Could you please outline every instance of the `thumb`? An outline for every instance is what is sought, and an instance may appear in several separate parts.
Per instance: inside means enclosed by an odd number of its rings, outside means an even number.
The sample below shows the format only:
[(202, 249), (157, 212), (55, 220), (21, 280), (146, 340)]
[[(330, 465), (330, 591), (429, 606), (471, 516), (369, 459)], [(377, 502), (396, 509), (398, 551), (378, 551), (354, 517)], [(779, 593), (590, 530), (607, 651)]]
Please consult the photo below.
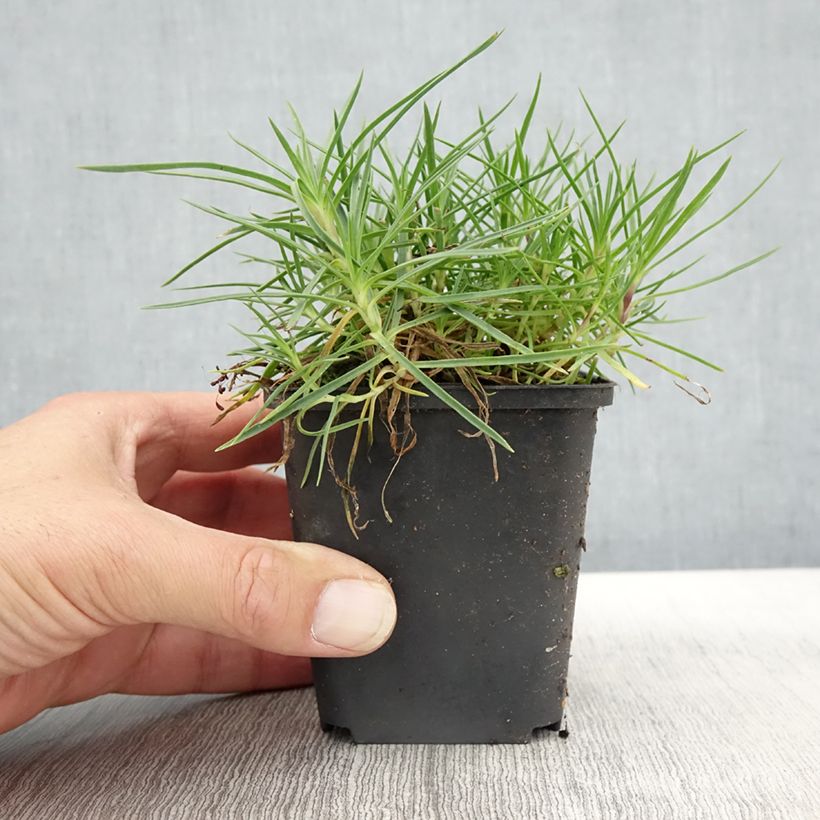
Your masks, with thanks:
[(137, 566), (129, 567), (128, 578), (120, 578), (115, 594), (117, 607), (127, 616), (142, 623), (160, 622), (196, 628), (223, 636), (240, 639), (256, 647), (280, 654), (317, 657), (362, 655), (375, 650), (387, 640), (395, 625), (396, 607), (392, 589), (384, 577), (368, 565), (346, 554), (315, 544), (260, 539), (209, 529), (149, 508), (141, 539), (151, 547), (129, 551)]

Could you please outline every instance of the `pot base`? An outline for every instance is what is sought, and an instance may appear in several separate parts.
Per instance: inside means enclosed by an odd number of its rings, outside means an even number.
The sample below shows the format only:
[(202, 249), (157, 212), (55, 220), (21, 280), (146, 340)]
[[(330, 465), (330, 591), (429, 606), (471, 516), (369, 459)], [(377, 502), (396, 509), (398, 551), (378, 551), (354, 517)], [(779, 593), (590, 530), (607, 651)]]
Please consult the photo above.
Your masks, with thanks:
[(562, 729), (563, 719), (548, 725), (535, 727), (528, 732), (518, 733), (507, 730), (469, 739), (469, 734), (462, 729), (454, 739), (443, 739), (441, 734), (437, 733), (431, 736), (419, 735), (412, 740), (407, 740), (406, 736), (397, 737), (390, 732), (383, 734), (374, 733), (360, 727), (355, 733), (348, 728), (320, 721), (320, 725), (323, 732), (336, 735), (340, 738), (347, 737), (356, 744), (368, 745), (381, 744), (379, 745), (434, 744), (438, 745), (477, 744), (499, 745), (504, 744), (524, 745), (531, 742), (535, 733), (547, 731), (557, 733), (564, 737), (566, 730)]

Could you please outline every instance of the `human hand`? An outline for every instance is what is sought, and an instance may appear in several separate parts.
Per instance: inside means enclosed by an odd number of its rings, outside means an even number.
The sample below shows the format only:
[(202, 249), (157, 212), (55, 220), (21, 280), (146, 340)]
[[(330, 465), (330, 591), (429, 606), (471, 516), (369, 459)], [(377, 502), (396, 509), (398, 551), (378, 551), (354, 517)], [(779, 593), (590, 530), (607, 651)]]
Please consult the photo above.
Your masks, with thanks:
[(216, 454), (213, 449), (240, 431), (254, 410), (248, 406), (236, 410), (215, 426), (212, 394), (91, 393), (65, 396), (0, 432), (0, 732), (16, 727), (47, 707), (74, 702), (105, 693), (173, 694), (187, 692), (227, 692), (301, 685), (310, 682), (309, 656), (354, 656), (377, 649), (391, 633), (397, 612), (390, 585), (378, 572), (354, 558), (319, 545), (292, 543), (285, 480), (247, 465), (274, 462), (281, 448), (278, 428)]

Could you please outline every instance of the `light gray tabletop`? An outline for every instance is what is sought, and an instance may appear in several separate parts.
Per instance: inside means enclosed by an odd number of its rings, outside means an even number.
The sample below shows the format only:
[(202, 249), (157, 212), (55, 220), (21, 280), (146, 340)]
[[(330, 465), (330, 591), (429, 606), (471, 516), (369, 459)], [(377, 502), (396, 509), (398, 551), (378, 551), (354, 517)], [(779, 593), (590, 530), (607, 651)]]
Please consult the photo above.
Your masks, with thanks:
[(569, 739), (542, 732), (527, 746), (357, 746), (340, 734), (324, 735), (319, 729), (311, 690), (224, 697), (148, 698), (105, 697), (86, 704), (53, 710), (0, 739), (0, 817), (21, 820), (76, 818), (384, 818), (680, 818), (820, 818), (820, 569), (659, 573), (589, 574), (581, 578), (570, 679)]

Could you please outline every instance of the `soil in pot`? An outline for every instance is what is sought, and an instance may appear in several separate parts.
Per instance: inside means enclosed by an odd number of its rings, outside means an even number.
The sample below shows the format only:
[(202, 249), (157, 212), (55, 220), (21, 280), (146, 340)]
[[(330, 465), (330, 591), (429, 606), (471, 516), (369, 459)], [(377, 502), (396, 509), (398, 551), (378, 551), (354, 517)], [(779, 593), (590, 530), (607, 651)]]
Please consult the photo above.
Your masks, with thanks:
[[(383, 495), (392, 523), (382, 513), (382, 489), (395, 461), (386, 428), (377, 423), (374, 444), (360, 451), (352, 474), (360, 502), (360, 519), (369, 522), (356, 538), (347, 523), (339, 489), (327, 470), (318, 486), (314, 480), (300, 487), (312, 439), (297, 435), (287, 468), (295, 538), (338, 548), (372, 565), (392, 581), (399, 614), (394, 634), (381, 649), (362, 658), (314, 659), (313, 666), (320, 719), (324, 728), (345, 727), (359, 743), (527, 743), (536, 728), (558, 728), (563, 718), (577, 578), (584, 544), (584, 527), (597, 409), (612, 402), (612, 383), (586, 385), (494, 388), (490, 398), (491, 422), (516, 451), (497, 450), (499, 481), (494, 480), (490, 453), (483, 439), (464, 436), (465, 422), (435, 398), (413, 398), (412, 421), (418, 444), (402, 458)], [(344, 430), (335, 440), (336, 459), (345, 464), (353, 433)], [(464, 388), (449, 387), (465, 405), (476, 406)], [(321, 428), (323, 413), (318, 409), (307, 421), (315, 429)]]

